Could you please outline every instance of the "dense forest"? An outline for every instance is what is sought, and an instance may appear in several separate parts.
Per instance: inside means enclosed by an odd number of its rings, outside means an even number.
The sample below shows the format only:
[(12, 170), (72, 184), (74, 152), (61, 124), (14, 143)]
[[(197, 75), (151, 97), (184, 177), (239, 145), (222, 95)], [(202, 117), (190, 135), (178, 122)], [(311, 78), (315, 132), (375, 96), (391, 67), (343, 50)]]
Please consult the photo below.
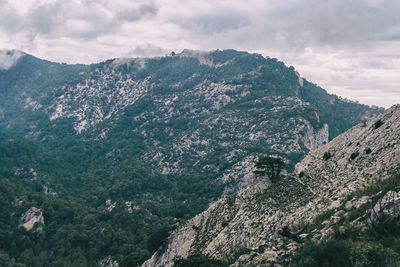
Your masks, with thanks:
[[(144, 167), (136, 166), (128, 166), (113, 175), (112, 181), (108, 173), (117, 170), (111, 169), (86, 172), (87, 178), (78, 177), (79, 171), (75, 167), (87, 168), (82, 160), (78, 166), (76, 161), (62, 161), (47, 154), (32, 142), (2, 132), (0, 141), (1, 179), (1, 241), (2, 255), (4, 259), (16, 259), (27, 266), (95, 266), (103, 256), (112, 255), (115, 260), (122, 261), (127, 255), (132, 263), (132, 252), (148, 256), (160, 246), (172, 228), (178, 226), (179, 222), (194, 215), (206, 207), (211, 199), (217, 197), (221, 189), (217, 186), (210, 184), (194, 174), (179, 178), (156, 175)], [(40, 231), (28, 231), (21, 227), (21, 214), (27, 211), (31, 206), (42, 210), (45, 224)], [(59, 175), (65, 179), (53, 195), (50, 191), (43, 195), (43, 188), (58, 179)], [(30, 166), (22, 169), (8, 168), (11, 166)], [(106, 204), (108, 199), (113, 200), (112, 209)], [(64, 156), (73, 158), (74, 154)]]

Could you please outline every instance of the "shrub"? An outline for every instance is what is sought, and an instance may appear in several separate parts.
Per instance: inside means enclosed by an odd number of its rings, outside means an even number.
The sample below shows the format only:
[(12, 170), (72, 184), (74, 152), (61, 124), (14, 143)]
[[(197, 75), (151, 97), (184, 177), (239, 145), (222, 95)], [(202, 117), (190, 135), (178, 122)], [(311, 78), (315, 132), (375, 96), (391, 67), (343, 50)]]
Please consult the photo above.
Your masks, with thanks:
[(383, 122), (380, 120), (379, 120), (375, 122), (374, 125), (374, 129), (377, 129), (383, 125)]
[(297, 252), (286, 265), (300, 267), (324, 266), (328, 267), (341, 266), (398, 266), (398, 257), (399, 255), (392, 250), (384, 247), (379, 242), (374, 242), (360, 241), (354, 242), (350, 240), (340, 240), (332, 239), (319, 243), (313, 242), (307, 243), (301, 248)]
[(323, 154), (323, 158), (325, 161), (329, 160), (332, 156), (330, 152), (328, 151)]
[(146, 250), (140, 250), (131, 253), (123, 259), (120, 265), (122, 267), (134, 267), (139, 266), (152, 255)]
[(183, 219), (185, 215), (185, 212), (181, 211), (178, 211), (177, 213), (176, 211), (175, 218), (179, 219)]
[(152, 234), (147, 241), (147, 246), (148, 250), (152, 252), (157, 250), (159, 247), (164, 245), (169, 235), (169, 232), (167, 228), (165, 227), (163, 227), (153, 232)]
[(353, 153), (352, 153), (350, 157), (351, 160), (354, 160), (359, 154), (359, 152), (357, 151)]
[(229, 264), (225, 262), (218, 260), (214, 259), (210, 259), (210, 258), (202, 254), (198, 253), (190, 255), (187, 259), (185, 259), (179, 258), (174, 260), (174, 267), (225, 267), (229, 266)]
[(255, 165), (256, 170), (253, 172), (257, 175), (267, 175), (273, 183), (274, 183), (280, 180), (280, 174), (283, 169), (285, 166), (285, 164), (281, 158), (277, 157), (274, 157), (267, 156), (260, 158), (258, 161)]
[(235, 203), (236, 199), (236, 196), (238, 195), (234, 194), (229, 194), (231, 195), (227, 195), (225, 200), (227, 205), (230, 207), (233, 207)]
[(397, 259), (399, 255), (390, 249), (383, 247), (380, 243), (368, 242), (352, 242), (349, 252), (350, 252), (350, 260), (353, 266), (398, 266), (396, 258)]
[(303, 267), (324, 266), (343, 266), (341, 267), (351, 266), (350, 256), (348, 244), (346, 242), (337, 240), (330, 240), (328, 241), (324, 241), (320, 243), (312, 242), (307, 243), (302, 247), (299, 250), (292, 258), (288, 265), (289, 266)]

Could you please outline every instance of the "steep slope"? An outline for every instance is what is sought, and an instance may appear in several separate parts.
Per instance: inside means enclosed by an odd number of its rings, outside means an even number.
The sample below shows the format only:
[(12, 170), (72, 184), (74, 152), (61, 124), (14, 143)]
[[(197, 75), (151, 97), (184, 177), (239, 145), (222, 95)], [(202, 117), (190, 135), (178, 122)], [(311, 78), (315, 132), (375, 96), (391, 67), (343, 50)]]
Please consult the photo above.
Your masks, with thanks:
[[(400, 104), (389, 109), (377, 118), (367, 123), (361, 123), (317, 150), (312, 152), (301, 162), (296, 167), (295, 174), (289, 176), (274, 184), (270, 184), (267, 179), (236, 194), (229, 195), (214, 203), (204, 212), (198, 215), (177, 230), (172, 233), (165, 247), (161, 248), (142, 266), (171, 266), (174, 259), (181, 257), (185, 258), (190, 254), (200, 252), (214, 258), (228, 259), (234, 262), (234, 266), (245, 266), (278, 262), (283, 260), (285, 255), (293, 251), (299, 244), (283, 236), (278, 232), (287, 226), (291, 229), (297, 225), (303, 225), (322, 213), (335, 214), (344, 204), (351, 193), (379, 179), (385, 179), (400, 165)], [(320, 238), (328, 236), (330, 232), (326, 230), (312, 233)]]

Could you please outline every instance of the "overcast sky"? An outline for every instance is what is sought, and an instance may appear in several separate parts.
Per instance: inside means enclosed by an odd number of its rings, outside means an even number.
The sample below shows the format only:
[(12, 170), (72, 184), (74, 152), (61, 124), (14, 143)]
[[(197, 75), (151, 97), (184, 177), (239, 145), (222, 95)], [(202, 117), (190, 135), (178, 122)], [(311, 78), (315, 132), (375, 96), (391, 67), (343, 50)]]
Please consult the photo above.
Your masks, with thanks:
[(367, 104), (387, 107), (400, 102), (400, 0), (240, 0), (213, 0), (156, 0), (152, 1), (118, 0), (0, 0), (0, 49), (19, 49), (39, 57), (58, 62), (77, 63), (90, 63), (117, 57), (143, 57), (165, 55), (172, 51), (179, 52), (185, 48), (207, 50), (231, 48), (259, 53), (265, 56), (275, 57), (294, 67), (307, 79), (338, 95)]

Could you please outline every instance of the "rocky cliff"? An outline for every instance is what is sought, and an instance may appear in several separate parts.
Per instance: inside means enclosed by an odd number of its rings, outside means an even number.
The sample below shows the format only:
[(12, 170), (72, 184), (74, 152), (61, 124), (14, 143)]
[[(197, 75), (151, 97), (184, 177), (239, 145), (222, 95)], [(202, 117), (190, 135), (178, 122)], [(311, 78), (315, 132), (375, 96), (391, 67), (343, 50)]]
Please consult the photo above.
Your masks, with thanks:
[(380, 116), (368, 122), (359, 124), (320, 148), (310, 153), (304, 160), (297, 164), (294, 172), (273, 185), (267, 179), (236, 194), (228, 195), (213, 204), (204, 212), (198, 215), (173, 232), (165, 245), (142, 266), (172, 266), (174, 258), (187, 256), (192, 253), (200, 252), (214, 258), (233, 260), (233, 266), (266, 265), (280, 262), (301, 244), (278, 234), (283, 229), (292, 229), (300, 225), (311, 223), (316, 216), (322, 213), (329, 213), (327, 227), (312, 232), (311, 238), (317, 239), (326, 238), (331, 231), (329, 223), (345, 213), (345, 205), (349, 209), (367, 202), (370, 197), (366, 196), (347, 201), (347, 197), (352, 193), (381, 179), (385, 179), (400, 165), (400, 104), (387, 110)]

